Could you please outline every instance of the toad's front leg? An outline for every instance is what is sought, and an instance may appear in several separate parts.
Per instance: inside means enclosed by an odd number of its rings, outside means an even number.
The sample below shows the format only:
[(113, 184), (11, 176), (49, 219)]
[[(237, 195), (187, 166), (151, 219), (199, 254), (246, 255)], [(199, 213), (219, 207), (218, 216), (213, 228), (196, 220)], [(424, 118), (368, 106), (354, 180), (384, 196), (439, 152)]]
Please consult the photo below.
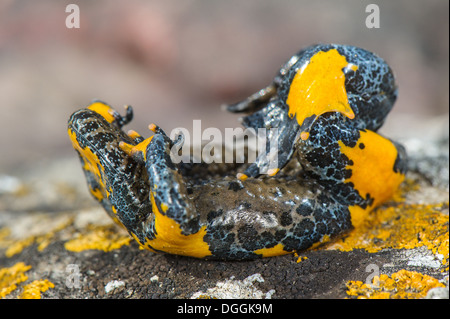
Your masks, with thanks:
[(207, 243), (203, 239), (206, 233), (206, 225), (201, 225), (200, 217), (192, 202), (188, 197), (183, 178), (176, 164), (171, 161), (170, 154), (173, 143), (161, 129), (152, 126), (156, 134), (136, 145), (121, 143), (119, 147), (134, 158), (145, 163), (148, 175), (150, 190), (150, 197), (153, 214), (143, 223), (142, 233), (133, 235), (142, 246), (153, 251), (203, 258), (212, 254)]

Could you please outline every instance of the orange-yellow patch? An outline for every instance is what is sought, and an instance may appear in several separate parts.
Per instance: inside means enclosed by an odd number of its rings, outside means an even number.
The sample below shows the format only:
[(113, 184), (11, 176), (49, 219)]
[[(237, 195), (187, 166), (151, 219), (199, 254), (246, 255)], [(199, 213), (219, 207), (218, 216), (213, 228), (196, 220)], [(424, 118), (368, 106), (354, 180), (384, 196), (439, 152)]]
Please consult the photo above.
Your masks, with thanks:
[[(345, 57), (340, 54), (335, 48), (326, 52), (321, 51), (314, 55), (306, 65), (299, 70), (292, 81), (286, 103), (289, 107), (289, 116), (292, 118), (295, 114), (300, 127), (307, 118), (313, 116), (317, 117), (328, 112), (340, 112), (352, 120), (355, 115), (348, 102), (347, 93), (345, 87), (345, 75), (342, 70), (345, 66), (355, 71), (359, 67), (348, 63)], [(309, 135), (302, 131), (301, 138), (304, 140), (308, 139)]]
[(122, 150), (130, 156), (132, 156), (138, 153), (142, 153), (145, 162), (146, 158), (146, 150), (148, 145), (151, 141), (153, 137), (153, 136), (150, 137), (141, 142), (136, 145), (129, 144), (122, 141), (118, 143), (121, 150)]
[(102, 191), (108, 192), (102, 179), (102, 174), (99, 169), (99, 168), (104, 172), (104, 168), (100, 162), (99, 158), (87, 147), (83, 149), (79, 144), (76, 138), (76, 134), (73, 130), (69, 128), (68, 133), (70, 139), (75, 150), (77, 150), (82, 156), (84, 163), (83, 169), (87, 171), (92, 172), (96, 177), (96, 179), (100, 186), (100, 189), (90, 189), (91, 194), (100, 201), (107, 196)]
[(291, 252), (284, 250), (284, 245), (280, 243), (270, 248), (264, 248), (257, 250), (254, 251), (254, 253), (262, 255), (262, 257), (269, 257), (283, 255), (291, 253)]
[(107, 122), (112, 123), (115, 119), (113, 115), (114, 114), (114, 110), (109, 106), (103, 103), (99, 102), (94, 102), (87, 108), (97, 113), (103, 117)]
[[(394, 195), (404, 178), (403, 174), (394, 172), (394, 164), (398, 154), (397, 150), (392, 142), (376, 133), (369, 131), (361, 131), (361, 136), (354, 148), (346, 146), (339, 140), (341, 152), (347, 156), (354, 164), (346, 167), (352, 171), (351, 177), (345, 180), (346, 183), (353, 183), (354, 187), (365, 200), (369, 196), (375, 200), (371, 208), (375, 207), (389, 199)], [(352, 225), (359, 224), (361, 215), (364, 215), (364, 210), (356, 206), (349, 209), (352, 214)]]
[(151, 194), (151, 199), (154, 215), (155, 213), (155, 222), (156, 238), (147, 241), (147, 242), (143, 244), (151, 250), (155, 250), (167, 252), (173, 254), (189, 256), (201, 258), (211, 255), (211, 252), (207, 243), (203, 241), (203, 238), (206, 234), (206, 226), (203, 226), (197, 233), (189, 235), (183, 235), (180, 226), (172, 219), (162, 214), (157, 207), (152, 192)]

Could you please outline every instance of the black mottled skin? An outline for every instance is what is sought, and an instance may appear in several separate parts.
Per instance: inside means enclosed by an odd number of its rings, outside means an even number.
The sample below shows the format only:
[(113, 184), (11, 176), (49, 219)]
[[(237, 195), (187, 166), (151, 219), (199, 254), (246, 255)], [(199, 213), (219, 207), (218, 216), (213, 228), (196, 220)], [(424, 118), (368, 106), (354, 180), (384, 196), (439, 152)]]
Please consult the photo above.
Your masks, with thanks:
[[(207, 243), (212, 254), (209, 258), (231, 260), (244, 260), (262, 257), (254, 251), (282, 244), (284, 251), (291, 252), (306, 249), (326, 235), (333, 236), (352, 228), (348, 206), (357, 205), (364, 208), (371, 204), (372, 198), (363, 199), (350, 183), (343, 182), (352, 172), (346, 169), (349, 159), (339, 151), (338, 141), (354, 148), (363, 130), (377, 131), (395, 102), (397, 89), (392, 72), (384, 61), (368, 51), (354, 47), (338, 45), (318, 45), (306, 48), (295, 55), (283, 66), (271, 85), (241, 102), (229, 106), (230, 111), (251, 113), (242, 120), (245, 127), (260, 128), (277, 128), (279, 133), (279, 169), (284, 168), (286, 164), (296, 162), (302, 169), (294, 173), (284, 170), (274, 177), (261, 177), (260, 170), (268, 164), (267, 154), (261, 154), (255, 162), (249, 165), (236, 165), (228, 172), (211, 173), (207, 170), (219, 164), (173, 164), (169, 154), (173, 142), (161, 131), (154, 135), (144, 154), (132, 157), (118, 147), (120, 140), (134, 146), (144, 138), (132, 138), (123, 133), (121, 127), (132, 119), (131, 108), (124, 117), (116, 116), (114, 123), (109, 123), (94, 111), (83, 109), (74, 113), (69, 120), (69, 131), (76, 134), (76, 142), (83, 150), (79, 155), (84, 165), (84, 150), (91, 150), (98, 158), (103, 168), (101, 179), (109, 193), (102, 190), (99, 180), (92, 172), (84, 170), (89, 185), (92, 190), (100, 189), (105, 196), (100, 202), (110, 215), (117, 218), (123, 226), (144, 246), (147, 239), (157, 238), (149, 193), (153, 194), (157, 208), (161, 212), (161, 203), (171, 203), (164, 214), (179, 224), (183, 235), (195, 234), (201, 227), (206, 225), (206, 234), (202, 240)], [(326, 113), (316, 119), (306, 119), (302, 126), (310, 125), (310, 137), (305, 141), (299, 139), (301, 128), (296, 119), (289, 117), (286, 101), (290, 85), (297, 72), (316, 52), (335, 49), (350, 62), (358, 66), (358, 70), (345, 72), (345, 85), (349, 102), (356, 116), (352, 121), (339, 113)], [(399, 153), (394, 170), (404, 171), (404, 152), (398, 144)], [(233, 174), (242, 170), (250, 178), (244, 181), (236, 179)], [(113, 206), (118, 214), (112, 213)]]

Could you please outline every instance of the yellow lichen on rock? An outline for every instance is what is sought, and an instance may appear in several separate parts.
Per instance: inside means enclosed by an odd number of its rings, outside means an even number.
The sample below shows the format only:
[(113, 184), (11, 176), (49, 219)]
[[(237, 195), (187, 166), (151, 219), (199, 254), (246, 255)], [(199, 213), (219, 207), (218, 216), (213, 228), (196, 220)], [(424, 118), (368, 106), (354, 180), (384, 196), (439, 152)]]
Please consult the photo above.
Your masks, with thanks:
[[(19, 262), (11, 267), (7, 268), (0, 268), (0, 299), (5, 297), (11, 293), (15, 290), (21, 286), (19, 285), (29, 279), (25, 273), (33, 267), (29, 266), (22, 262)], [(46, 279), (41, 280), (36, 280), (22, 287), (22, 292), (19, 298), (22, 299), (41, 299), (41, 292), (45, 292), (50, 288), (54, 288), (54, 284)]]
[(308, 259), (309, 258), (305, 256), (302, 256), (298, 257), (298, 258), (296, 262), (299, 263)]
[(6, 257), (11, 257), (19, 253), (24, 249), (32, 244), (36, 241), (36, 236), (29, 236), (29, 237), (19, 240), (18, 240), (9, 246), (5, 253)]
[(44, 249), (56, 238), (56, 234), (73, 224), (73, 218), (65, 218), (62, 222), (49, 229), (46, 233), (33, 235), (28, 235), (30, 236), (21, 239), (11, 238), (11, 232), (7, 229), (3, 229), (0, 232), (0, 248), (2, 243), (8, 244), (5, 254), (6, 257), (11, 257), (22, 252), (24, 249), (33, 244), (37, 244), (38, 251), (42, 251)]
[(23, 291), (19, 298), (20, 299), (41, 299), (41, 292), (45, 292), (46, 291), (50, 288), (54, 288), (54, 284), (45, 278), (44, 280), (36, 280), (31, 283), (26, 285), (23, 287)]
[(28, 265), (22, 262), (20, 262), (8, 268), (0, 268), (0, 298), (3, 298), (9, 294), (17, 288), (19, 284), (27, 280), (29, 278), (25, 274), (25, 272), (32, 268)]
[(383, 274), (374, 277), (373, 284), (365, 284), (360, 281), (350, 281), (346, 284), (347, 288), (347, 295), (361, 299), (416, 299), (425, 297), (430, 289), (438, 287), (445, 287), (445, 285), (441, 283), (436, 279), (430, 276), (413, 271), (401, 270), (389, 276), (385, 274)]
[(82, 234), (78, 234), (75, 238), (68, 241), (64, 245), (67, 250), (76, 252), (80, 252), (86, 250), (92, 249), (101, 250), (108, 252), (112, 250), (118, 249), (124, 245), (130, 245), (131, 237), (126, 234), (122, 234), (121, 232), (118, 232), (114, 225), (102, 226), (98, 226), (88, 225), (85, 229)]
[(382, 208), (370, 213), (364, 223), (350, 232), (345, 236), (335, 241), (326, 244), (326, 249), (335, 249), (345, 251), (350, 251), (354, 249), (364, 249), (369, 252), (376, 252), (386, 248), (403, 249), (410, 249), (425, 246), (435, 254), (441, 254), (442, 264), (448, 268), (449, 248), (449, 231), (448, 227), (449, 217), (441, 211), (448, 203), (434, 205), (406, 204), (400, 204), (394, 207)]

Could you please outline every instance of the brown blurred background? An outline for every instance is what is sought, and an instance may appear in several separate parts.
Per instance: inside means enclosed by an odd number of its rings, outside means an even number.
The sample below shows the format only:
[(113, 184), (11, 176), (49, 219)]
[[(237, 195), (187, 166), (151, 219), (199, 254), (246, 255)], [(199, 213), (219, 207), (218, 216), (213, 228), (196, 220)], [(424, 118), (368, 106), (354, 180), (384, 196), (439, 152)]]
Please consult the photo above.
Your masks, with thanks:
[[(327, 42), (356, 45), (375, 52), (389, 62), (396, 73), (399, 85), (399, 96), (390, 125), (396, 128), (413, 125), (408, 119), (446, 115), (449, 110), (449, 2), (445, 0), (405, 0), (387, 1), (338, 0), (316, 1), (284, 0), (157, 0), (108, 1), (0, 0), (0, 174), (5, 174), (33, 164), (64, 156), (74, 156), (66, 132), (67, 119), (73, 111), (85, 106), (93, 99), (101, 99), (123, 112), (122, 105), (129, 104), (135, 108), (135, 119), (130, 126), (148, 137), (147, 125), (153, 121), (169, 132), (176, 127), (192, 129), (192, 119), (202, 119), (202, 127), (237, 127), (237, 116), (220, 110), (220, 104), (236, 102), (270, 83), (281, 64), (301, 48), (311, 44)], [(376, 2), (380, 9), (380, 29), (366, 29), (366, 5)], [(81, 20), (79, 29), (66, 29), (66, 6), (71, 3), (78, 4)]]

